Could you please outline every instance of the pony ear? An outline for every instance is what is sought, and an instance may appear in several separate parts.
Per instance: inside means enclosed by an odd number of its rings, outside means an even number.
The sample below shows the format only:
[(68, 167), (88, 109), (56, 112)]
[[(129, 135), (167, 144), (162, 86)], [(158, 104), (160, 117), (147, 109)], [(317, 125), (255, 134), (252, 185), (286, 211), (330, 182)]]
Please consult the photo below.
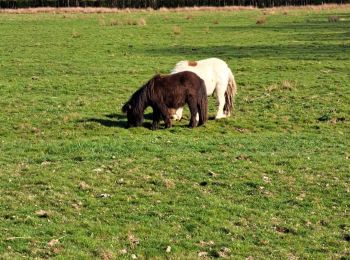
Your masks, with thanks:
[(131, 105), (128, 103), (126, 103), (122, 108), (122, 112), (125, 113), (130, 109), (131, 109)]

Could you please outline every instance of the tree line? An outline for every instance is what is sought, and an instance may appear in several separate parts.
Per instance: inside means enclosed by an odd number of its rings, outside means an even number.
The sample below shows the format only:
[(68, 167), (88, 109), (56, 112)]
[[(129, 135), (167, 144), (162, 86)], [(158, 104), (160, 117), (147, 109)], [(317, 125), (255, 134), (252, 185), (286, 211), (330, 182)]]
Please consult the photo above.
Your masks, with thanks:
[(339, 4), (350, 3), (350, 0), (0, 0), (0, 8), (15, 8), (38, 7), (101, 7), (124, 8), (149, 8), (158, 9), (162, 7), (172, 8), (177, 7), (207, 6), (245, 6), (268, 7), (278, 6), (299, 5), (318, 5), (328, 3), (334, 3)]

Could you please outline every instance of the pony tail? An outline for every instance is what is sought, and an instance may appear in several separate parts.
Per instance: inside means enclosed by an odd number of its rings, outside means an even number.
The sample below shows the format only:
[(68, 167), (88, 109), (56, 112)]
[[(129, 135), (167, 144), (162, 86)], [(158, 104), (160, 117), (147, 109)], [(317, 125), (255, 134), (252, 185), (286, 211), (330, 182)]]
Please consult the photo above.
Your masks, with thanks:
[(201, 80), (201, 88), (202, 90), (199, 98), (198, 105), (199, 117), (199, 121), (198, 125), (202, 125), (203, 124), (207, 121), (208, 117), (208, 100), (206, 88), (205, 84), (203, 80)]
[(230, 115), (233, 109), (233, 105), (235, 96), (237, 92), (237, 86), (233, 75), (231, 70), (228, 67), (229, 73), (229, 77), (227, 89), (225, 93), (225, 99), (224, 112), (228, 115)]

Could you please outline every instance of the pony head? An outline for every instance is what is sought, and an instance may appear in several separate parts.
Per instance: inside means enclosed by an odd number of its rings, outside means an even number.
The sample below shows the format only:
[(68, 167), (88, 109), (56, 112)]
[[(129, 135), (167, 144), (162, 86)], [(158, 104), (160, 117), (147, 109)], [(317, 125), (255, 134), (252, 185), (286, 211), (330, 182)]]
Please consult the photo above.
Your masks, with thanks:
[(125, 113), (126, 113), (128, 121), (127, 126), (128, 127), (137, 127), (142, 125), (144, 117), (143, 118), (143, 113), (138, 110), (129, 102), (127, 102), (122, 108), (122, 112)]
[(145, 109), (149, 104), (149, 100), (152, 95), (153, 95), (154, 81), (160, 75), (156, 75), (144, 85), (133, 94), (129, 100), (122, 108), (122, 112), (126, 113), (127, 115), (128, 123), (127, 127), (137, 127), (142, 125), (144, 118), (144, 117), (143, 113)]

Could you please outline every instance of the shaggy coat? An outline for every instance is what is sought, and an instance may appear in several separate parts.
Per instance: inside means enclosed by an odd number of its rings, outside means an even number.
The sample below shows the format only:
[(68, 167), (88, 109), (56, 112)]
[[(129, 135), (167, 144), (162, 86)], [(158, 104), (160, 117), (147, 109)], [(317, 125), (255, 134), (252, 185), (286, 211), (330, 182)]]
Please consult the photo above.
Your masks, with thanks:
[(164, 120), (166, 129), (167, 128), (171, 127), (171, 115), (169, 111), (182, 107), (186, 104), (188, 104), (191, 114), (189, 127), (193, 128), (197, 125), (196, 114), (199, 113), (199, 120), (198, 125), (204, 124), (207, 120), (207, 115), (208, 105), (206, 88), (203, 80), (193, 72), (186, 71), (184, 72), (177, 73), (170, 75), (157, 75), (155, 76), (133, 94), (128, 102), (123, 106), (122, 111), (127, 114), (128, 122), (128, 127), (141, 125), (144, 117), (143, 114), (145, 109), (149, 106), (151, 106), (153, 110), (153, 118), (152, 129), (157, 129), (161, 118)]

